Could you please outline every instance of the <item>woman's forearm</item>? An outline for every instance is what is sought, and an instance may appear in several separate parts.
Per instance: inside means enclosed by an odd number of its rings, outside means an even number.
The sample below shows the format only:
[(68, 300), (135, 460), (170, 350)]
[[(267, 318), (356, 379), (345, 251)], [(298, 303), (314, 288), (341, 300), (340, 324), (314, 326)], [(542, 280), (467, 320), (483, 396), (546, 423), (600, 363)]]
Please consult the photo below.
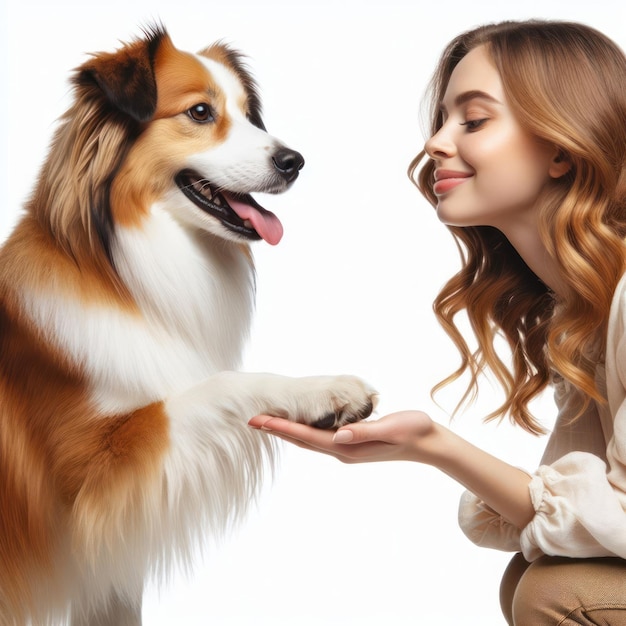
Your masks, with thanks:
[(521, 529), (527, 525), (534, 515), (528, 487), (530, 478), (526, 473), (501, 461), (471, 444), (443, 426), (432, 421), (428, 415), (419, 411), (401, 411), (376, 420), (356, 423), (345, 426), (333, 433), (283, 419), (267, 416), (258, 416), (249, 421), (252, 427), (266, 430), (301, 447), (331, 455), (346, 463), (404, 460), (426, 463), (438, 468), (463, 485), (510, 522)]
[[(530, 497), (529, 486), (531, 478), (528, 474), (478, 448), (443, 426), (436, 424), (430, 436), (432, 440), (428, 443), (429, 455), (427, 462), (450, 476), (465, 487), (511, 523), (522, 530), (531, 520), (535, 513)], [(419, 443), (419, 461), (424, 461), (425, 443), (422, 439)]]

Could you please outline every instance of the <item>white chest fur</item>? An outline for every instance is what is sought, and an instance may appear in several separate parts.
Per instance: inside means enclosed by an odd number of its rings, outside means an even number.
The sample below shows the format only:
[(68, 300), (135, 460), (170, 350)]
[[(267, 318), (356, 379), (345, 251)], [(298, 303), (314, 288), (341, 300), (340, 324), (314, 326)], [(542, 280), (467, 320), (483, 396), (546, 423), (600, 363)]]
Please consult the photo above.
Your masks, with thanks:
[(196, 234), (182, 227), (166, 213), (156, 208), (141, 228), (117, 229), (113, 251), (113, 256), (117, 271), (137, 302), (139, 313), (122, 310), (115, 306), (91, 305), (56, 294), (25, 294), (26, 306), (36, 324), (43, 329), (48, 338), (84, 371), (92, 389), (92, 397), (102, 411), (108, 413), (129, 410), (191, 387), (217, 371), (238, 368), (244, 343), (248, 336), (254, 297), (254, 275), (251, 262), (241, 248), (204, 234)]

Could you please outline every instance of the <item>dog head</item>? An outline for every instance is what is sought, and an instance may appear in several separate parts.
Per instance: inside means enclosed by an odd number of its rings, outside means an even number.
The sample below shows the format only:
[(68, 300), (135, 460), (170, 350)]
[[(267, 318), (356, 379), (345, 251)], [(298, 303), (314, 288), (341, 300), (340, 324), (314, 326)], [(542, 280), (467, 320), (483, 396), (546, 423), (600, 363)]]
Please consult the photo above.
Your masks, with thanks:
[[(282, 193), (295, 180), (304, 163), (303, 157), (267, 133), (262, 121), (260, 101), (255, 84), (237, 52), (219, 42), (195, 55), (178, 50), (164, 29), (156, 27), (137, 40), (112, 53), (97, 53), (76, 72), (77, 108), (81, 106), (81, 130), (74, 129), (73, 153), (83, 148), (85, 165), (82, 169), (90, 172), (89, 220), (106, 250), (116, 225), (133, 226), (139, 224), (156, 204), (164, 208), (182, 223), (235, 242), (262, 239), (276, 245), (282, 236), (282, 227), (277, 217), (263, 208), (250, 196), (252, 192)], [(95, 183), (97, 160), (102, 170)]]

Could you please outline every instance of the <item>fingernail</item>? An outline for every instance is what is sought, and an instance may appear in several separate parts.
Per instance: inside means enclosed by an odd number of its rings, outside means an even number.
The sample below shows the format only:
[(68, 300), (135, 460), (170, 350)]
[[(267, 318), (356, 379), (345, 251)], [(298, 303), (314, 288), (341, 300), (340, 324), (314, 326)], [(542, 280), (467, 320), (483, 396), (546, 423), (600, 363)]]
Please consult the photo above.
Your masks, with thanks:
[(343, 443), (347, 443), (353, 440), (354, 434), (349, 430), (340, 430), (335, 433), (333, 438), (333, 442), (341, 444)]

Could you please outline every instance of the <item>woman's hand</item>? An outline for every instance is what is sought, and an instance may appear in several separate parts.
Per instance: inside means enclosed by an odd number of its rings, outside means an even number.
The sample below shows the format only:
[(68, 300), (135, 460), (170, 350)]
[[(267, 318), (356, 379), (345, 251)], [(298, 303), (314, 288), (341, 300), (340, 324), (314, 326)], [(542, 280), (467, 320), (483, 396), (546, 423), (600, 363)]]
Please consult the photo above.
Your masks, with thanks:
[(281, 418), (264, 415), (254, 417), (249, 423), (251, 427), (263, 430), (301, 447), (333, 456), (345, 463), (353, 463), (396, 460), (417, 461), (437, 467), (471, 491), (488, 505), (519, 528), (523, 528), (532, 519), (534, 512), (528, 487), (531, 477), (521, 470), (509, 465), (474, 446), (443, 426), (431, 420), (429, 416), (419, 411), (404, 411), (388, 415), (378, 420), (359, 422), (345, 426), (336, 431), (323, 430)]
[(436, 434), (436, 424), (424, 413), (417, 411), (404, 411), (391, 414), (374, 421), (364, 421), (345, 426), (336, 431), (323, 430), (284, 419), (265, 415), (256, 416), (248, 422), (251, 427), (269, 432), (300, 447), (328, 454), (346, 463), (398, 460), (429, 462), (433, 451), (431, 446)]

